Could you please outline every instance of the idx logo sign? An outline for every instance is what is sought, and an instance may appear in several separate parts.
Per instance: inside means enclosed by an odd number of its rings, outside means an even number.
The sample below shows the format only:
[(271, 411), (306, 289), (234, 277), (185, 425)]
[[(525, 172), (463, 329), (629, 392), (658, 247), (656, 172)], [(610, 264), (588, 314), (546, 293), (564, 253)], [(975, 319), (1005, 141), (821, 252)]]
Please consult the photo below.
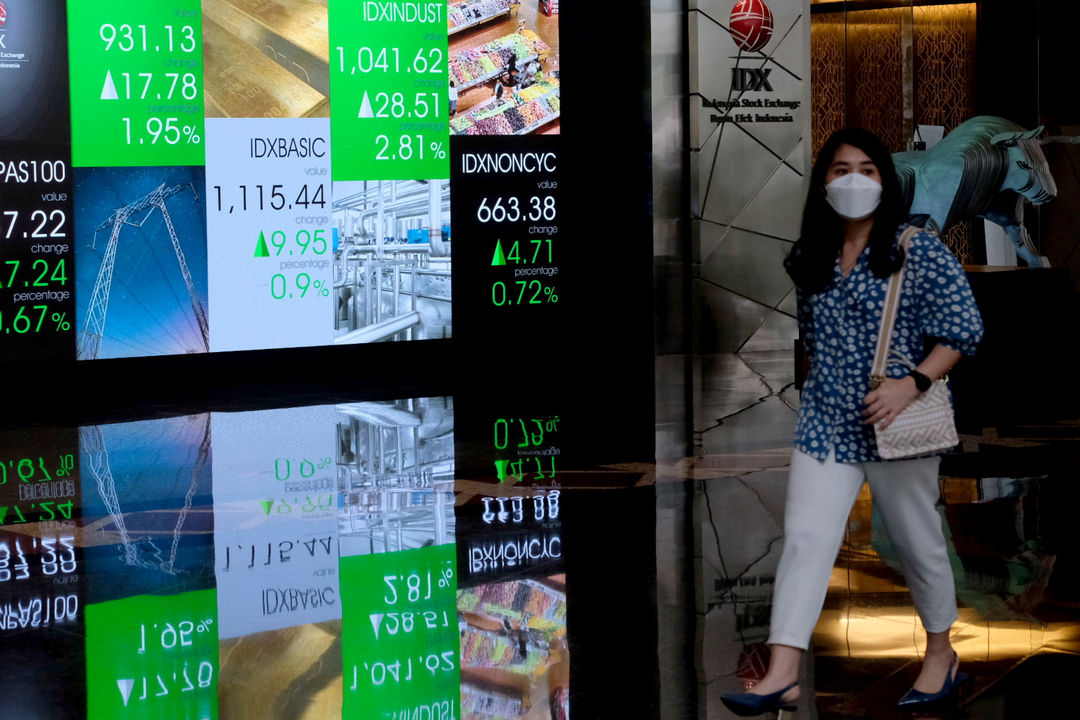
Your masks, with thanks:
[(768, 80), (771, 69), (753, 68), (732, 68), (732, 89), (736, 91), (774, 91)]

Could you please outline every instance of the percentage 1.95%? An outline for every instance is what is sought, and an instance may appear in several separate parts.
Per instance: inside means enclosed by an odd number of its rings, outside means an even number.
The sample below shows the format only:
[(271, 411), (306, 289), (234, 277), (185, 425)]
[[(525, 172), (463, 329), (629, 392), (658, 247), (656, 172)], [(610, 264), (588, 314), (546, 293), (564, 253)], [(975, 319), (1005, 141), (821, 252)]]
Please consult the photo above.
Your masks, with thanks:
[(151, 117), (145, 121), (145, 136), (138, 136), (138, 127), (134, 136), (133, 134), (131, 118), (124, 117), (120, 119), (124, 124), (126, 144), (145, 144), (148, 139), (150, 145), (157, 144), (159, 140), (169, 145), (176, 145), (183, 140), (185, 144), (191, 144), (196, 145), (201, 143), (201, 137), (196, 131), (196, 125), (181, 125), (179, 119), (174, 117), (165, 118)]
[[(181, 621), (175, 626), (171, 623), (167, 622), (160, 624), (152, 624), (151, 639), (160, 628), (160, 648), (167, 650), (178, 647), (187, 647), (192, 646), (194, 642), (192, 635), (205, 633), (209, 632), (214, 622), (213, 618), (204, 618), (197, 623), (193, 621)], [(140, 627), (140, 645), (137, 652), (142, 655), (146, 652), (147, 634), (147, 627), (144, 622)]]

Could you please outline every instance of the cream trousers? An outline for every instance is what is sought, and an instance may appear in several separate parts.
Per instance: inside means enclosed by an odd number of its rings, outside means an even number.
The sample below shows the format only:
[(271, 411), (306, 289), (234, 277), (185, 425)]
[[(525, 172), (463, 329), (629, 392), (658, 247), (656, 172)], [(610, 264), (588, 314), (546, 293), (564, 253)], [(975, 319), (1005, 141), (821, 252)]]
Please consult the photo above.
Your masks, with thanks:
[(927, 632), (947, 631), (957, 618), (954, 581), (936, 502), (939, 498), (938, 473), (940, 458), (934, 457), (900, 461), (857, 463), (835, 463), (832, 452), (824, 462), (794, 449), (786, 498), (784, 543), (775, 584), (769, 642), (807, 649), (823, 605), (833, 566), (842, 543), (850, 511), (865, 479), (870, 483), (871, 494), (898, 555), (913, 601)]

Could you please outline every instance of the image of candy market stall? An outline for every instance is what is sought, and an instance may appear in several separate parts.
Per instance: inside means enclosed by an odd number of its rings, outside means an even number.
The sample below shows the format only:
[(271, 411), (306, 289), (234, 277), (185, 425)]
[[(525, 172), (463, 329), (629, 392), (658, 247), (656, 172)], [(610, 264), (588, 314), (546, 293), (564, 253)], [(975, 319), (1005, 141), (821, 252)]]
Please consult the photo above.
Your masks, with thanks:
[(451, 0), (448, 4), (448, 31), (450, 36), (476, 26), (494, 21), (504, 20), (508, 17), (512, 18), (517, 16), (520, 8), (520, 2), (512, 2), (508, 0)]
[(458, 591), (458, 610), (461, 633), (462, 720), (501, 720), (505, 718), (527, 718), (531, 720), (562, 720), (569, 717), (569, 654), (567, 649), (565, 575), (559, 574), (547, 577), (484, 584)]
[(475, 0), (471, 2), (450, 3), (448, 20), (450, 36), (450, 78), (457, 95), (457, 108), (450, 118), (451, 134), (462, 135), (554, 134), (559, 132), (560, 102), (558, 13), (539, 0), (524, 0), (520, 3), (511, 3), (506, 0)]

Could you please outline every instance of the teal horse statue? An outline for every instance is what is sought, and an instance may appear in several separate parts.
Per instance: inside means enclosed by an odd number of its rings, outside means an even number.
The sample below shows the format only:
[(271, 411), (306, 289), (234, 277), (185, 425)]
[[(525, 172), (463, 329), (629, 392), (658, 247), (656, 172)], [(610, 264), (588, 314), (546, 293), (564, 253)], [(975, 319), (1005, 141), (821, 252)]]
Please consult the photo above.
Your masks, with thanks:
[(911, 223), (942, 233), (961, 221), (976, 217), (983, 218), (1001, 226), (1014, 245), (1018, 256), (1030, 267), (1049, 267), (1049, 261), (1037, 252), (1023, 223), (1024, 201), (1039, 205), (1056, 198), (1057, 189), (1039, 140), (1043, 127), (1027, 130), (1007, 119), (991, 116), (977, 116), (958, 125), (930, 150), (894, 153), (893, 157), (901, 186), (907, 199)]

